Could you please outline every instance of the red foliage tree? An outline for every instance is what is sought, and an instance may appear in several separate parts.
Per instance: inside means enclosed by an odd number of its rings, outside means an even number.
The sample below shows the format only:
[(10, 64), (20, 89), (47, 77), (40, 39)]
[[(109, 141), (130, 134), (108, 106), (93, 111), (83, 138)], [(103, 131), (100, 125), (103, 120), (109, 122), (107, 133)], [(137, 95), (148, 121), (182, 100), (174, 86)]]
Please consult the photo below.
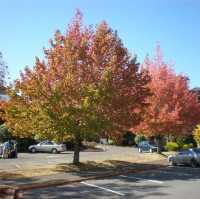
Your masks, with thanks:
[(156, 56), (151, 60), (147, 57), (144, 62), (143, 67), (148, 70), (152, 80), (149, 84), (149, 88), (152, 90), (153, 95), (149, 97), (148, 101), (150, 104), (145, 114), (144, 121), (139, 124), (136, 128), (135, 131), (139, 133), (143, 133), (146, 137), (154, 136), (158, 138), (165, 135), (170, 136), (170, 135), (175, 136), (190, 134), (195, 126), (200, 120), (200, 104), (198, 103), (196, 94), (190, 91), (188, 83), (189, 78), (184, 75), (176, 74), (171, 65), (163, 61), (163, 57), (161, 51), (160, 46), (157, 46), (156, 52)]

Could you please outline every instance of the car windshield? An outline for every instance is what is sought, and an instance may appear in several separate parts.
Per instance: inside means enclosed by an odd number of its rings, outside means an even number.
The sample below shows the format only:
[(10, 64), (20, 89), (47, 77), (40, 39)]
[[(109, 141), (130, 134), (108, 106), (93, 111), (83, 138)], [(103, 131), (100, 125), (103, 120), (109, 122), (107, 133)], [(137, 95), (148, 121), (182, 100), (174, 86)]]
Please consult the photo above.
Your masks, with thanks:
[(140, 145), (149, 145), (149, 142), (147, 141), (143, 141), (138, 144)]
[(193, 149), (195, 153), (199, 153), (200, 155), (200, 148), (197, 148)]

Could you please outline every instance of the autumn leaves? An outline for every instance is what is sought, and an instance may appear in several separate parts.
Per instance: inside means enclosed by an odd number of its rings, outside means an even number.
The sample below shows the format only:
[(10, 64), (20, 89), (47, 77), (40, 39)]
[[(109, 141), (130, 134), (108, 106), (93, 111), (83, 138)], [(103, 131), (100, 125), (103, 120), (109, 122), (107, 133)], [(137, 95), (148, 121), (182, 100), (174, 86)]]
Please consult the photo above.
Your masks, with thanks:
[(11, 98), (6, 107), (5, 112), (6, 124), (12, 131), (14, 135), (23, 137), (36, 135), (41, 139), (47, 138), (62, 141), (69, 135), (74, 138), (75, 150), (74, 162), (76, 165), (79, 161), (79, 145), (80, 141), (88, 137), (95, 137), (103, 132), (122, 132), (123, 130), (132, 128), (135, 133), (142, 133), (148, 136), (161, 135), (172, 133), (180, 134), (189, 132), (199, 120), (198, 112), (200, 108), (195, 95), (189, 91), (187, 78), (176, 74), (161, 58), (153, 60), (146, 59), (142, 67), (137, 62), (136, 57), (132, 59), (128, 51), (117, 34), (104, 22), (94, 28), (90, 26), (83, 26), (82, 18), (82, 14), (78, 11), (75, 18), (69, 26), (66, 33), (62, 35), (58, 30), (56, 33), (49, 49), (45, 49), (45, 60), (40, 60), (37, 58), (33, 69), (26, 68), (10, 90), (9, 92)]

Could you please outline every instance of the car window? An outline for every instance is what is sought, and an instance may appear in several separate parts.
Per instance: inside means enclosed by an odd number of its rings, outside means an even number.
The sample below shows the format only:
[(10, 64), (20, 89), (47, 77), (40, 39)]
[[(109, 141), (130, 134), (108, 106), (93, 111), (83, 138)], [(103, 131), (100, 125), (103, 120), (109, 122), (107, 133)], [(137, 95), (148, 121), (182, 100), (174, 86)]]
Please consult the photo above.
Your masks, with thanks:
[(148, 146), (149, 145), (148, 141), (143, 141), (139, 143), (139, 146)]
[(46, 141), (44, 141), (38, 144), (42, 145), (45, 145), (46, 143)]
[(53, 142), (49, 141), (48, 141), (44, 144), (47, 145), (53, 145)]
[(184, 151), (179, 152), (179, 155), (188, 155), (192, 153), (192, 152), (188, 150), (184, 150)]
[(200, 155), (200, 148), (197, 148), (193, 149), (195, 153), (199, 153)]

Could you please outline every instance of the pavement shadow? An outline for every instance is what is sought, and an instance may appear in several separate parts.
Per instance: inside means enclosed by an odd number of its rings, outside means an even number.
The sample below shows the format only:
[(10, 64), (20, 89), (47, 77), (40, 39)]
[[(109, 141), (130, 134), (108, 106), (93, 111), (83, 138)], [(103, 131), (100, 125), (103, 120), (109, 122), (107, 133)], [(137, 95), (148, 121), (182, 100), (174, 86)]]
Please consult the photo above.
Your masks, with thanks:
[[(17, 174), (9, 177), (9, 179), (3, 178), (0, 179), (0, 185), (3, 180), (3, 184), (22, 185), (32, 183), (47, 183), (55, 180), (59, 181), (66, 180), (74, 180), (86, 178), (95, 178), (92, 180), (98, 180), (105, 179), (109, 181), (105, 183), (106, 188), (111, 188), (117, 191), (123, 190), (125, 197), (130, 198), (142, 199), (149, 195), (154, 196), (163, 196), (167, 194), (162, 188), (166, 188), (172, 181), (178, 181), (200, 180), (200, 168), (182, 167), (169, 167), (163, 162), (157, 161), (149, 163), (135, 163), (123, 161), (114, 160), (110, 161), (107, 161), (100, 163), (89, 161), (85, 163), (81, 163), (77, 166), (70, 164), (59, 164), (54, 170), (61, 173), (45, 176), (27, 178), (22, 175)], [(83, 185), (78, 182), (74, 184), (69, 184), (65, 186), (57, 186), (46, 188), (40, 189), (36, 189), (32, 191), (25, 192), (25, 198), (49, 198), (47, 199), (56, 198), (103, 198), (122, 198), (117, 195), (113, 196), (106, 192), (95, 188), (87, 188)], [(150, 184), (145, 184), (141, 183), (145, 179), (152, 180), (165, 181), (169, 182), (165, 184), (158, 184), (154, 185)], [(129, 177), (123, 177), (120, 175), (125, 175)], [(115, 179), (115, 181), (109, 180), (110, 179)], [(121, 188), (123, 183), (123, 189)], [(135, 196), (135, 190), (137, 193)]]
[(147, 196), (160, 196), (168, 195), (159, 190), (164, 186), (157, 185), (153, 186), (154, 185), (140, 185), (136, 183), (131, 185), (127, 183), (122, 186), (121, 184), (109, 183), (105, 185), (103, 185), (103, 187), (110, 188), (113, 190), (121, 192), (125, 195), (121, 196), (114, 193), (108, 192), (107, 191), (92, 187), (88, 187), (80, 184), (56, 187), (45, 189), (36, 190), (34, 191), (24, 192), (24, 198), (34, 198), (63, 199), (63, 198), (78, 199), (110, 199), (128, 198), (141, 199), (145, 198)]
[(35, 178), (29, 177), (27, 177), (22, 174), (7, 172), (3, 171), (3, 173), (1, 170), (0, 175), (0, 185), (15, 185), (13, 186), (17, 185), (31, 183), (39, 181)]
[(77, 175), (81, 177), (87, 177), (101, 175), (107, 173), (119, 172), (135, 170), (135, 171), (140, 170), (148, 169), (153, 168), (157, 168), (157, 167), (161, 168), (166, 166), (163, 162), (157, 161), (150, 163), (134, 163), (125, 161), (113, 160), (109, 160), (102, 162), (98, 163), (94, 161), (88, 161), (84, 163), (80, 163), (78, 166), (71, 164), (64, 164), (62, 163), (57, 165), (57, 166), (54, 171), (58, 172), (71, 173)]

